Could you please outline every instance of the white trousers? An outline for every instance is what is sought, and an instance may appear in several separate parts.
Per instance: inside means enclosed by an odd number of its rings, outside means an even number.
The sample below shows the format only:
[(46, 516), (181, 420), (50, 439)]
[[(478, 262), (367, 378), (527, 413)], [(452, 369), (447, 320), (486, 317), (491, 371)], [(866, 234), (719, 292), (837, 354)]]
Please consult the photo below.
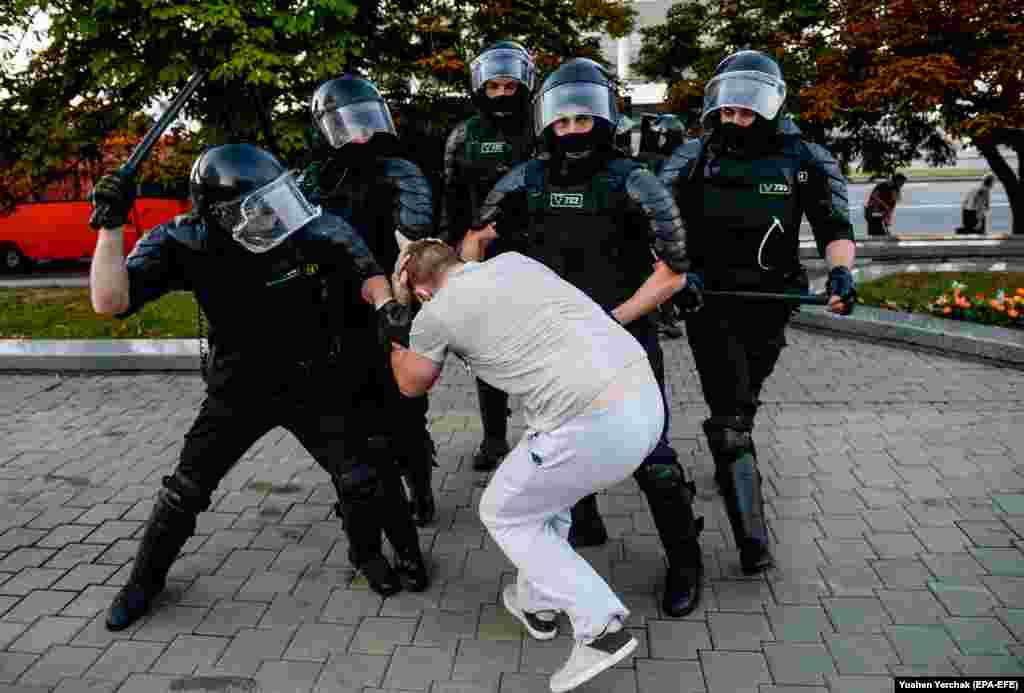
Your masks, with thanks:
[(517, 568), (517, 602), (526, 611), (562, 610), (569, 616), (577, 641), (598, 637), (614, 616), (624, 620), (630, 613), (601, 576), (568, 543), (571, 507), (584, 496), (610, 487), (628, 478), (656, 445), (663, 426), (664, 414), (662, 396), (652, 373), (649, 379), (642, 379), (612, 403), (594, 408), (550, 432), (528, 431), (500, 465), (484, 493), (479, 508), (481, 520), (497, 544)]

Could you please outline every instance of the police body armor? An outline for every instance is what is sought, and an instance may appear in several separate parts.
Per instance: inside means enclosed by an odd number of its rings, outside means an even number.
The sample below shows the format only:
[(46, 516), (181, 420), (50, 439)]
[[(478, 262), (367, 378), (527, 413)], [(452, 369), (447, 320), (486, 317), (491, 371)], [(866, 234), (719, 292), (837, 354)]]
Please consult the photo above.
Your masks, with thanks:
[[(397, 260), (399, 249), (392, 231), (397, 230), (412, 241), (428, 236), (433, 224), (432, 194), (429, 183), (416, 165), (403, 158), (381, 157), (371, 161), (371, 166), (330, 171), (331, 164), (317, 163), (308, 168), (299, 181), (309, 199), (342, 218), (356, 229), (380, 264), (386, 268), (392, 268)], [(367, 327), (376, 324), (372, 307), (361, 301), (358, 290), (347, 291), (349, 316), (346, 326), (351, 327), (361, 324)]]
[(471, 213), (470, 218), (475, 218), (486, 196), (498, 180), (516, 165), (531, 158), (534, 143), (527, 128), (519, 135), (511, 136), (503, 132), (488, 120), (478, 114), (467, 120), (465, 126), (465, 141), (456, 157), (457, 164), (464, 173), (470, 196)]
[(640, 164), (628, 159), (613, 159), (602, 172), (577, 185), (557, 185), (552, 182), (547, 166), (531, 164), (527, 171), (527, 201), (530, 221), (526, 241), (526, 253), (545, 264), (561, 277), (581, 290), (606, 309), (614, 308), (632, 296), (649, 274), (652, 261), (645, 226), (631, 222), (629, 216), (632, 205), (622, 185), (613, 184), (622, 181)]
[(755, 158), (741, 158), (729, 155), (717, 155), (698, 149), (707, 146), (704, 138), (689, 142), (685, 147), (696, 149), (694, 168), (686, 183), (680, 186), (680, 208), (693, 232), (688, 237), (688, 246), (695, 268), (704, 270), (705, 286), (710, 289), (748, 289), (772, 291), (803, 288), (807, 285), (799, 260), (799, 234), (802, 210), (799, 200), (799, 187), (808, 175), (800, 166), (799, 153), (788, 147), (762, 153)]
[[(267, 363), (322, 364), (337, 353), (336, 335), (343, 334), (335, 326), (345, 319), (336, 279), (343, 274), (332, 262), (340, 249), (353, 259), (359, 279), (381, 271), (362, 239), (357, 237), (353, 228), (334, 215), (323, 214), (277, 247), (262, 255), (253, 255), (219, 232), (210, 232), (207, 223), (194, 215), (186, 215), (155, 228), (138, 243), (130, 261), (145, 262), (149, 247), (156, 248), (163, 242), (161, 236), (168, 235), (183, 246), (182, 251), (190, 256), (187, 261), (188, 283), (209, 323), (210, 357), (204, 374), (211, 389), (220, 389), (231, 383), (264, 383), (281, 369), (267, 371)], [(231, 278), (211, 282), (210, 277), (224, 276), (227, 271)], [(295, 374), (279, 374), (283, 379)]]

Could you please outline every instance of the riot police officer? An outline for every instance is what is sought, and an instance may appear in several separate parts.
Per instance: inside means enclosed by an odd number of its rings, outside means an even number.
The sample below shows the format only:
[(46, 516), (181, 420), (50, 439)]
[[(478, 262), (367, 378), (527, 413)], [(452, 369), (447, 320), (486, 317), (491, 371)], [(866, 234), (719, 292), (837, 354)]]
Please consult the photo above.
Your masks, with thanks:
[(632, 133), (634, 125), (633, 121), (625, 114), (621, 114), (615, 130), (615, 147), (627, 156), (633, 156), (633, 152)]
[[(645, 133), (641, 140), (641, 147), (635, 158), (646, 166), (650, 171), (657, 174), (669, 156), (684, 139), (686, 130), (682, 120), (678, 116), (671, 114), (664, 114), (657, 116), (645, 115), (646, 123)], [(661, 305), (653, 316), (659, 334), (669, 339), (680, 339), (684, 334), (678, 323), (679, 308), (673, 302), (669, 301)]]
[[(331, 303), (351, 282), (380, 309), (382, 325), (387, 326), (400, 307), (392, 298), (386, 274), (349, 224), (307, 202), (285, 167), (270, 154), (252, 145), (214, 146), (197, 157), (189, 177), (193, 212), (149, 230), (125, 263), (120, 236), (135, 194), (135, 182), (112, 173), (98, 181), (94, 194), (102, 224), (91, 269), (91, 296), (97, 313), (126, 316), (171, 290), (191, 290), (209, 322), (210, 355), (203, 373), (208, 392), (188, 433), (175, 471), (164, 478), (151, 516), (146, 524), (129, 580), (114, 599), (106, 621), (110, 630), (123, 630), (145, 613), (164, 586), (169, 568), (196, 527), (197, 515), (208, 508), (219, 483), (250, 446), (278, 425), (293, 433), (331, 478), (344, 509), (350, 561), (364, 572), (372, 588), (385, 596), (405, 587), (421, 591), (429, 583), (418, 540), (393, 462), (381, 456), (379, 383), (366, 376), (357, 345), (337, 342), (344, 329), (331, 321), (347, 319)], [(382, 531), (392, 545), (396, 558), (394, 568), (382, 554)], [(380, 352), (375, 343), (363, 352)]]
[(645, 148), (641, 149), (636, 158), (642, 162), (655, 174), (659, 173), (661, 168), (670, 155), (685, 139), (686, 128), (682, 120), (674, 114), (663, 114), (654, 119), (649, 128), (649, 135), (645, 144)]
[[(315, 92), (311, 101), (312, 120), (326, 144), (317, 159), (307, 166), (300, 178), (300, 185), (310, 200), (344, 219), (358, 231), (382, 266), (392, 267), (399, 256), (395, 230), (411, 241), (429, 236), (433, 229), (433, 205), (430, 184), (417, 165), (398, 155), (396, 130), (387, 104), (373, 82), (356, 76), (347, 75), (324, 82)], [(410, 490), (414, 518), (421, 527), (431, 522), (436, 511), (432, 487), (432, 471), (435, 464), (435, 447), (427, 427), (428, 400), (426, 396), (410, 399), (401, 395), (388, 372), (385, 379), (391, 403), (389, 418), (393, 426), (391, 452), (398, 461)], [(350, 331), (361, 325), (371, 336), (375, 328), (373, 311), (355, 299), (349, 301), (346, 329)], [(386, 355), (379, 352), (366, 365), (389, 372)]]
[[(772, 58), (758, 51), (740, 51), (722, 60), (705, 89), (701, 124), (709, 134), (680, 145), (663, 168), (659, 178), (673, 191), (687, 221), (689, 250), (697, 277), (707, 290), (806, 291), (808, 281), (798, 258), (801, 218), (807, 215), (819, 249), (831, 268), (827, 284), (833, 312), (848, 312), (853, 308), (854, 285), (850, 268), (854, 258), (853, 233), (848, 211), (847, 185), (833, 157), (824, 148), (804, 141), (795, 125), (784, 114), (786, 87), (780, 68)], [(772, 565), (757, 459), (752, 434), (761, 388), (774, 367), (785, 342), (784, 331), (792, 309), (780, 302), (708, 298), (702, 309), (697, 303), (687, 304), (687, 334), (710, 413), (703, 426), (716, 469), (715, 477), (725, 503), (744, 573), (754, 574)]]
[[(504, 237), (517, 237), (528, 255), (542, 262), (611, 313), (643, 345), (664, 397), (664, 358), (649, 313), (675, 292), (690, 293), (694, 288), (685, 282), (688, 263), (684, 231), (678, 210), (670, 194), (648, 170), (613, 147), (614, 128), (618, 120), (615, 95), (607, 72), (596, 61), (580, 58), (565, 62), (546, 79), (535, 99), (535, 128), (551, 155), (519, 165), (499, 181), (485, 201), (474, 227)], [(704, 523), (693, 515), (694, 484), (686, 481), (676, 453), (667, 442), (667, 420), (657, 445), (633, 475), (646, 496), (669, 563), (663, 606), (667, 614), (680, 617), (695, 609), (700, 595), (702, 565), (699, 534)], [(573, 506), (570, 542), (575, 546), (597, 545), (608, 539), (593, 494)], [(670, 280), (657, 300), (646, 302), (647, 289), (667, 276)], [(657, 259), (655, 273), (651, 273), (652, 249)]]
[[(474, 245), (478, 240), (475, 234), (467, 232), (485, 197), (499, 178), (514, 166), (527, 160), (535, 154), (535, 143), (530, 120), (530, 95), (535, 86), (536, 70), (532, 57), (521, 44), (504, 39), (485, 48), (470, 64), (471, 99), (479, 112), (456, 126), (449, 135), (445, 147), (442, 208), (438, 235), (452, 245)], [(508, 395), (477, 378), (477, 388), (484, 437), (473, 459), (473, 468), (480, 471), (492, 470), (508, 452)], [(488, 257), (515, 247), (503, 240), (490, 246)]]

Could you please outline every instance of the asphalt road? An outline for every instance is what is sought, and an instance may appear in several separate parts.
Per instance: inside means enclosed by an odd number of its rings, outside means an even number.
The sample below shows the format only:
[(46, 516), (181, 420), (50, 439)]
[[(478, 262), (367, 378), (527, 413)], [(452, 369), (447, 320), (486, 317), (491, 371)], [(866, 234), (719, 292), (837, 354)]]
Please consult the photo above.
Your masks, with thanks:
[[(898, 234), (951, 234), (961, 224), (961, 203), (966, 193), (978, 184), (977, 182), (943, 182), (909, 182), (904, 187), (902, 201), (898, 204), (895, 215), (893, 231)], [(1009, 233), (1011, 220), (1009, 204), (1004, 188), (997, 182), (992, 194), (992, 209), (988, 233)], [(875, 184), (856, 184), (850, 186), (850, 212), (857, 237), (867, 237), (863, 211), (864, 204)], [(805, 222), (804, 233), (811, 233)]]
[[(960, 225), (961, 217), (960, 205), (964, 195), (978, 182), (939, 181), (935, 182), (910, 182), (904, 186), (903, 199), (895, 212), (894, 231), (898, 234), (950, 234)], [(32, 273), (23, 275), (0, 275), (0, 286), (30, 286), (43, 282), (47, 285), (85, 286), (89, 265), (79, 262), (63, 262), (38, 264)], [(997, 183), (992, 194), (992, 210), (989, 233), (1009, 233), (1011, 218), (1009, 204), (1003, 187)], [(874, 184), (854, 184), (849, 187), (850, 211), (857, 238), (867, 238), (863, 212), (863, 205)], [(810, 227), (805, 222), (802, 235), (811, 237)]]

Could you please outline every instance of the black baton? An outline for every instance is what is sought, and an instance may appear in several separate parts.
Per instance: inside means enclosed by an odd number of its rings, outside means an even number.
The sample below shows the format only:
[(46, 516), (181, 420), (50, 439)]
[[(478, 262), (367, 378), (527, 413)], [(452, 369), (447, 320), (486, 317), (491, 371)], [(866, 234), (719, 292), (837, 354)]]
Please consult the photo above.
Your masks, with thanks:
[[(202, 82), (207, 74), (201, 70), (194, 73), (185, 86), (175, 97), (168, 108), (146, 134), (142, 140), (134, 149), (129, 158), (118, 170), (117, 174), (123, 178), (129, 178), (133, 177), (138, 167), (145, 159), (160, 137), (177, 117), (188, 98), (192, 95)], [(108, 207), (105, 203), (101, 202), (96, 204), (89, 221), (90, 226), (97, 231), (100, 227), (99, 220), (105, 216)]]
[(830, 296), (826, 294), (811, 294), (779, 293), (752, 291), (725, 291), (705, 290), (701, 292), (703, 296), (711, 298), (729, 298), (751, 300), (762, 300), (779, 301), (802, 305), (817, 305), (824, 306), (829, 304)]

